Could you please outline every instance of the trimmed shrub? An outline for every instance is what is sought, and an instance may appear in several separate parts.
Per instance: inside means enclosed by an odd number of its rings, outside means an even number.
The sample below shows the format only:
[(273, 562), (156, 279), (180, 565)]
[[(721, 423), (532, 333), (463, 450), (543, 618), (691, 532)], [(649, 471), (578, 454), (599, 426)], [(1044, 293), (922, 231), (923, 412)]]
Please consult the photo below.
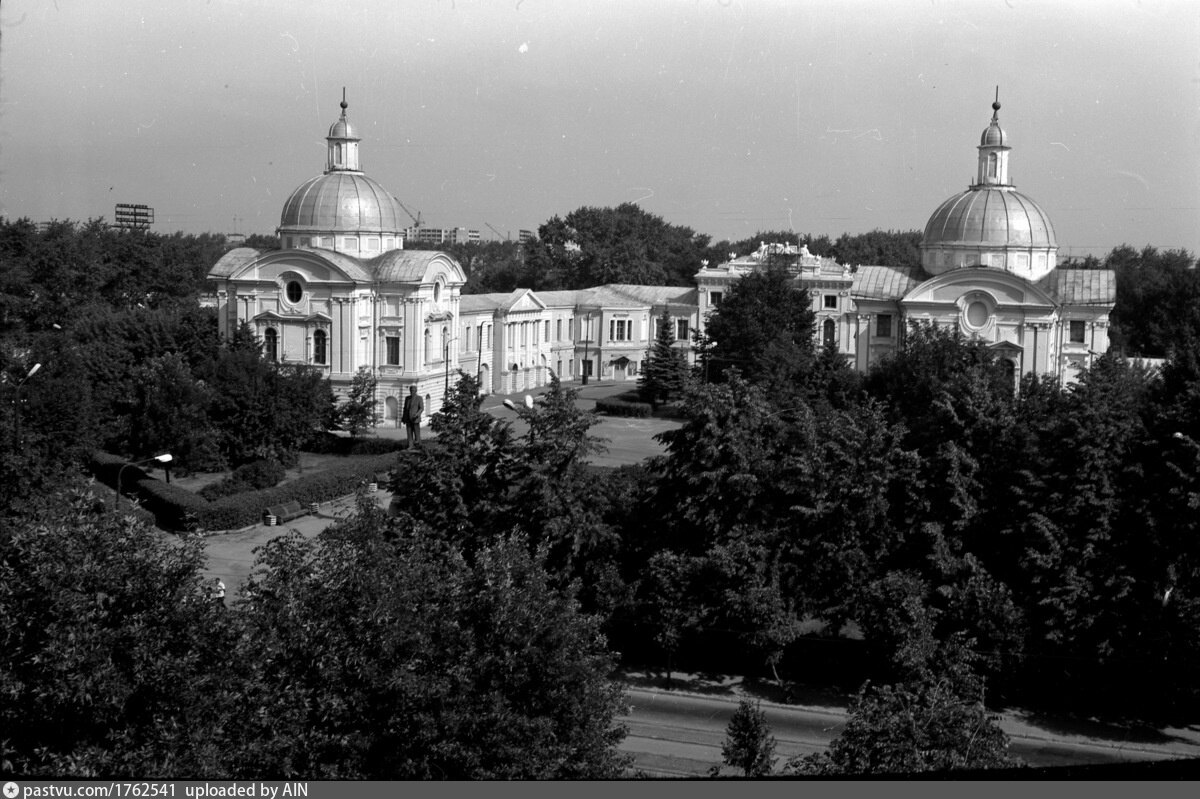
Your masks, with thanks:
[[(265, 508), (295, 500), (303, 505), (315, 502), (324, 502), (353, 493), (363, 484), (376, 479), (376, 474), (389, 472), (396, 462), (395, 453), (385, 453), (380, 455), (360, 457), (342, 464), (338, 464), (279, 486), (232, 495), (211, 502), (192, 492), (153, 478), (137, 467), (128, 467), (122, 479), (122, 487), (138, 496), (147, 510), (154, 514), (158, 527), (170, 530), (200, 530), (215, 531), (240, 529), (260, 522)], [(101, 480), (115, 486), (118, 471), (126, 462), (121, 457), (97, 451), (92, 458), (92, 472)]]
[(206, 500), (215, 501), (221, 498), (248, 491), (260, 490), (278, 485), (286, 475), (286, 469), (280, 464), (274, 461), (260, 460), (237, 467), (231, 476), (220, 481), (203, 487), (197, 493)]
[(286, 469), (279, 463), (267, 460), (261, 460), (240, 466), (234, 470), (232, 477), (233, 481), (245, 483), (256, 490), (272, 487), (279, 484), (286, 475)]
[(403, 440), (375, 437), (356, 439), (325, 432), (313, 437), (305, 447), (305, 451), (317, 454), (352, 455), (370, 455), (397, 452), (407, 448), (407, 442)]
[(615, 398), (600, 399), (596, 401), (596, 411), (614, 416), (646, 418), (651, 416), (652, 408), (650, 404), (639, 402), (631, 402)]

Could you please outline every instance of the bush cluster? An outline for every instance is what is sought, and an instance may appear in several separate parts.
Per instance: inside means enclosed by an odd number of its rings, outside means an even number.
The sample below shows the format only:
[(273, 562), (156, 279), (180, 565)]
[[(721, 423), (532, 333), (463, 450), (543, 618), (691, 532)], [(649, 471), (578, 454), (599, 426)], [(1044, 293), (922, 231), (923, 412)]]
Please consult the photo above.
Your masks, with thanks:
[[(260, 522), (267, 507), (296, 501), (304, 505), (314, 502), (324, 502), (353, 493), (364, 483), (378, 480), (378, 475), (388, 472), (395, 463), (394, 453), (384, 453), (338, 464), (279, 486), (246, 492), (210, 501), (192, 492), (150, 477), (138, 467), (128, 467), (122, 478), (122, 487), (135, 492), (141, 499), (146, 510), (154, 514), (158, 526), (164, 529), (213, 531), (239, 529)], [(117, 472), (126, 462), (118, 456), (98, 451), (92, 458), (92, 470), (99, 480), (115, 486)]]
[(356, 438), (341, 436), (328, 432), (321, 432), (308, 441), (305, 446), (306, 451), (316, 454), (326, 454), (350, 456), (371, 455), (398, 452), (407, 448), (407, 442), (402, 440), (375, 437), (363, 438)]
[(212, 501), (231, 495), (273, 487), (282, 482), (286, 475), (286, 470), (282, 464), (267, 460), (258, 460), (236, 468), (230, 477), (202, 488), (198, 493), (202, 498)]
[(649, 403), (637, 402), (631, 402), (615, 398), (609, 398), (596, 400), (596, 412), (616, 416), (642, 418), (649, 418), (652, 413), (652, 407)]

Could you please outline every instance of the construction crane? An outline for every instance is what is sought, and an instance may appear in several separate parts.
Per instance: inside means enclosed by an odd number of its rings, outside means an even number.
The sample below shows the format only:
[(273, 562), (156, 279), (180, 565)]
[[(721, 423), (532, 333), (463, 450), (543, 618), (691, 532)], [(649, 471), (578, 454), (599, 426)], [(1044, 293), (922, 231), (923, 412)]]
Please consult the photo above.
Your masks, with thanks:
[(423, 222), (421, 218), (421, 213), (419, 210), (415, 216), (395, 195), (394, 198), (403, 210), (409, 215), (413, 222), (415, 228), (419, 228), (422, 226)]
[(489, 223), (485, 221), (485, 225), (493, 231), (500, 239), (505, 241), (510, 240), (511, 236), (509, 235), (501, 234), (501, 232)]

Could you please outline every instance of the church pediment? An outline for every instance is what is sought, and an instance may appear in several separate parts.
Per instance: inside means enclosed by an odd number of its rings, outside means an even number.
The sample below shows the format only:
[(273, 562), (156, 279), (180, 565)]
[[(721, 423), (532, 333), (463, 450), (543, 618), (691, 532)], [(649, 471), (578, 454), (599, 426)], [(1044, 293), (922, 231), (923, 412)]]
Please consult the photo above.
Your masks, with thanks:
[(507, 308), (508, 313), (531, 312), (536, 312), (544, 310), (546, 306), (536, 296), (532, 291), (525, 290), (521, 296), (515, 299)]
[(330, 283), (352, 283), (369, 281), (370, 277), (354, 259), (333, 252), (293, 249), (269, 252), (249, 261), (230, 274), (228, 279), (235, 281), (278, 282), (287, 276), (299, 276), (309, 284)]
[(949, 271), (921, 283), (909, 291), (900, 301), (905, 305), (957, 305), (965, 295), (987, 295), (997, 306), (1012, 306), (1053, 308), (1056, 304), (1048, 293), (1034, 284), (1008, 272), (989, 268), (966, 268)]

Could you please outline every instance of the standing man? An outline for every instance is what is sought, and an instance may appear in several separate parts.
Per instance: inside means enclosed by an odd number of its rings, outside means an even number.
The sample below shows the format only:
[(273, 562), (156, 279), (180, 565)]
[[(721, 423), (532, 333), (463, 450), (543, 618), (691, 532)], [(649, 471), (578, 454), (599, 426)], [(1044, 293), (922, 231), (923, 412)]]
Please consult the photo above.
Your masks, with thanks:
[(417, 386), (411, 385), (409, 395), (405, 398), (402, 415), (402, 420), (406, 426), (408, 442), (410, 447), (420, 445), (420, 436), (421, 418), (423, 411), (423, 400), (417, 393)]

